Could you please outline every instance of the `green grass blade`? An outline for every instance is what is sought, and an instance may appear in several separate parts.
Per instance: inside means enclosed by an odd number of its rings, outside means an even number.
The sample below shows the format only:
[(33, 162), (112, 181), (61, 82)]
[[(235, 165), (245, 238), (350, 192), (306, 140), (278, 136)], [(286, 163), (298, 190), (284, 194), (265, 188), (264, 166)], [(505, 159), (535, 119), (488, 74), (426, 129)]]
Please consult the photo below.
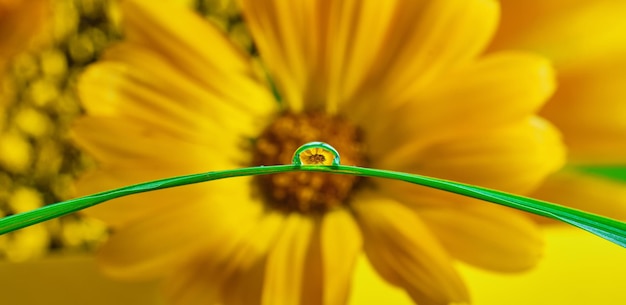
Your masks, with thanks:
[(626, 248), (626, 223), (547, 202), (494, 190), (440, 179), (405, 173), (350, 166), (315, 166), (277, 165), (245, 168), (212, 172), (169, 178), (128, 186), (50, 205), (31, 211), (6, 217), (0, 220), (0, 234), (2, 234), (80, 210), (106, 201), (125, 196), (162, 189), (232, 177), (271, 174), (294, 171), (313, 171), (364, 176), (399, 180), (475, 198), (562, 221), (587, 231)]
[(611, 179), (619, 182), (626, 183), (626, 166), (623, 165), (619, 166), (576, 166), (571, 169), (577, 170), (581, 172), (598, 176), (608, 179)]
[(616, 220), (556, 204), (495, 190), (439, 179), (416, 175), (387, 171), (373, 170), (377, 172), (372, 174), (371, 169), (363, 169), (358, 171), (360, 175), (376, 177), (381, 177), (399, 180), (430, 187), (463, 195), (502, 205), (524, 211), (561, 221), (585, 230), (621, 246), (626, 248), (626, 223)]

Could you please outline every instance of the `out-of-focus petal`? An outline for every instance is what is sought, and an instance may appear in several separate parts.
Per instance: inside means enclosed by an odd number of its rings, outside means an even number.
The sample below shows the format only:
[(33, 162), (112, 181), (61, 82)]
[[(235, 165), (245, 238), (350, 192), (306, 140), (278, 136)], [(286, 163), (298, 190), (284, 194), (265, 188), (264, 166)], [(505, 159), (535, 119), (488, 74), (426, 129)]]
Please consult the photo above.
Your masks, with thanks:
[(218, 245), (219, 251), (215, 250), (216, 245), (204, 245), (208, 247), (196, 253), (194, 258), (171, 275), (164, 284), (166, 297), (175, 304), (188, 304), (223, 303), (231, 305), (245, 305), (260, 304), (268, 249), (274, 246), (275, 241), (280, 234), (285, 217), (276, 213), (265, 214), (251, 226), (245, 225), (246, 231), (239, 231), (237, 235), (226, 238)]
[(262, 300), (262, 304), (269, 305), (283, 305), (298, 304), (301, 298), (303, 278), (306, 276), (303, 271), (308, 248), (311, 240), (314, 226), (312, 220), (296, 213), (288, 215), (282, 232), (274, 246), (270, 250), (268, 257), (266, 266)]
[(531, 196), (578, 209), (626, 221), (626, 186), (622, 183), (591, 175), (564, 170), (549, 176), (546, 180)]
[(306, 252), (306, 256), (304, 261), (302, 284), (302, 291), (298, 305), (319, 305), (323, 304), (324, 293), (325, 289), (324, 282), (326, 275), (324, 265), (326, 263), (322, 257), (322, 250), (321, 225), (323, 217), (313, 217), (314, 229), (311, 234), (311, 239)]
[[(242, 135), (251, 136), (259, 135), (259, 123), (265, 122), (276, 109), (276, 103), (270, 98), (267, 90), (247, 75), (237, 74), (241, 81), (256, 86), (256, 93), (246, 96), (242, 94), (233, 99), (226, 98), (217, 91), (181, 73), (176, 63), (171, 63), (161, 54), (130, 44), (122, 44), (107, 51), (103, 58), (104, 62), (91, 67), (80, 79), (79, 88), (79, 95), (88, 113), (93, 116), (113, 116), (152, 128), (185, 140), (205, 145), (220, 145), (224, 148), (236, 146), (233, 142), (240, 140)], [(239, 92), (240, 87), (231, 87), (231, 91)], [(212, 75), (215, 71), (207, 70), (205, 74)], [(250, 98), (256, 102), (250, 103)]]
[(564, 162), (564, 149), (560, 141), (560, 136), (557, 130), (547, 122), (537, 117), (531, 117), (494, 130), (463, 134), (458, 134), (446, 140), (419, 150), (405, 150), (390, 154), (384, 158), (372, 161), (374, 167), (406, 171), (441, 178), (519, 193), (527, 192), (533, 188), (548, 174), (554, 172), (560, 168)]
[[(274, 1), (242, 0), (243, 10), (261, 54), (271, 74), (275, 77), (279, 88), (290, 108), (296, 111), (316, 109), (334, 113), (343, 108), (347, 110), (364, 105), (361, 110), (370, 110), (371, 106), (380, 103), (401, 102), (401, 96), (409, 95), (417, 88), (423, 87), (443, 71), (471, 59), (482, 50), (495, 29), (498, 13), (496, 2), (487, 0), (460, 1), (456, 0), (426, 1), (406, 1), (402, 0), (382, 1)], [(388, 100), (394, 97), (398, 100)]]
[(623, 284), (622, 280), (626, 270), (624, 248), (581, 230), (568, 226), (552, 226), (543, 228), (546, 241), (545, 256), (537, 267), (522, 274), (500, 274), (463, 265), (459, 265), (459, 270), (467, 282), (475, 304), (488, 305), (569, 304), (626, 304), (626, 295), (622, 293)]
[(122, 2), (127, 40), (132, 43), (157, 51), (189, 79), (210, 91), (214, 92), (224, 100), (236, 106), (246, 108), (250, 107), (250, 101), (253, 97), (257, 103), (265, 103), (273, 99), (269, 90), (259, 90), (259, 85), (257, 81), (252, 81), (256, 76), (251, 60), (240, 50), (234, 46), (222, 32), (208, 23), (196, 14), (174, 3), (163, 2), (156, 5), (151, 1), (143, 0)]
[(606, 57), (601, 60), (582, 60), (578, 64), (562, 68), (559, 74), (559, 89), (551, 101), (542, 109), (541, 114), (554, 123), (563, 133), (564, 141), (568, 145), (570, 161), (574, 163), (599, 164), (626, 164), (626, 85), (626, 51), (620, 56)]
[(321, 235), (323, 271), (323, 305), (342, 305), (346, 304), (350, 289), (351, 281), (358, 254), (362, 251), (363, 242), (360, 230), (353, 217), (347, 210), (342, 209), (329, 212), (323, 218), (321, 229)]
[[(194, 200), (188, 201), (171, 208), (166, 212), (149, 215), (124, 227), (117, 234), (113, 234), (99, 252), (100, 262), (105, 272), (113, 276), (123, 278), (148, 278), (169, 273), (195, 253), (207, 248), (220, 252), (216, 249), (228, 250), (223, 245), (250, 232), (260, 214), (262, 209), (244, 205), (237, 206), (230, 203), (230, 211), (226, 206), (228, 201), (212, 201), (207, 198), (194, 198)], [(172, 222), (185, 222), (184, 226), (173, 226)]]
[[(235, 147), (221, 149), (220, 145), (212, 146), (186, 141), (184, 137), (174, 137), (161, 129), (151, 127), (115, 118), (98, 116), (88, 116), (78, 119), (75, 123), (75, 127), (72, 131), (72, 135), (75, 142), (98, 161), (110, 168), (115, 167), (119, 169), (141, 166), (137, 160), (147, 163), (160, 165), (155, 170), (162, 172), (162, 175), (178, 175), (194, 173), (212, 169), (232, 167), (238, 165)], [(124, 139), (124, 144), (120, 144), (120, 139)], [(166, 150), (169, 154), (163, 154)], [(147, 176), (143, 179), (152, 178)], [(233, 155), (228, 154), (232, 151)]]
[(467, 202), (450, 209), (432, 208), (416, 209), (423, 220), (434, 233), (451, 255), (456, 258), (476, 266), (502, 272), (508, 272), (523, 271), (535, 266), (541, 257), (543, 246), (541, 233), (533, 221), (523, 214), (511, 209), (484, 202)]
[(342, 305), (346, 304), (350, 290), (352, 278), (356, 260), (362, 249), (362, 238), (358, 227), (351, 214), (346, 209), (335, 209), (320, 217), (313, 217), (315, 229), (312, 233), (311, 239), (304, 262), (301, 299), (298, 304), (307, 305)]
[(554, 90), (555, 85), (553, 71), (549, 62), (545, 58), (523, 53), (504, 52), (488, 56), (447, 76), (446, 81), (433, 84), (413, 97), (413, 102), (399, 108), (380, 112), (379, 116), (392, 116), (395, 120), (381, 120), (375, 124), (364, 124), (368, 141), (377, 144), (371, 147), (372, 158), (377, 159), (378, 156), (389, 152), (389, 147), (404, 149), (422, 146), (443, 137), (471, 132), (477, 132), (497, 128), (535, 113), (547, 100)]
[(626, 41), (623, 37), (626, 30), (626, 20), (623, 15), (626, 10), (626, 1), (606, 0), (589, 1), (581, 0), (566, 0), (536, 1), (530, 2), (522, 0), (501, 0), (502, 21), (494, 40), (491, 49), (495, 50), (506, 49), (522, 49), (537, 52), (554, 60), (557, 66), (565, 65), (583, 60), (621, 54), (626, 50)]
[(403, 287), (418, 304), (447, 304), (453, 302), (469, 302), (469, 296), (462, 281), (452, 266), (451, 259), (429, 230), (419, 218), (415, 212), (395, 201), (368, 193), (362, 193), (360, 197), (354, 198), (353, 209), (364, 237), (364, 246), (366, 254), (374, 267), (382, 277), (391, 283)]
[(219, 289), (224, 279), (230, 275), (219, 269), (216, 265), (209, 261), (203, 260), (194, 260), (183, 268), (179, 268), (170, 274), (163, 284), (164, 288), (163, 293), (169, 304), (176, 305), (201, 304), (214, 304), (219, 301), (220, 293)]
[(20, 51), (24, 50), (43, 29), (45, 24), (50, 16), (50, 0), (14, 0), (8, 1), (4, 0), (0, 2), (0, 74), (3, 73), (8, 59)]
[(242, 272), (238, 272), (229, 278), (223, 283), (222, 290), (223, 304), (234, 305), (256, 305), (261, 304), (262, 300), (263, 287), (265, 274), (265, 260), (261, 260), (250, 268)]
[[(86, 151), (92, 154), (100, 163), (99, 168), (76, 181), (79, 196), (152, 180), (213, 170), (239, 167), (240, 163), (226, 155), (230, 150), (221, 151), (218, 147), (189, 143), (154, 130), (132, 124), (127, 121), (104, 117), (90, 117), (79, 119), (73, 132), (75, 141)], [(87, 213), (107, 221), (110, 225), (117, 226), (130, 221), (143, 214), (162, 212), (173, 204), (164, 199), (168, 198), (176, 202), (194, 200), (208, 194), (212, 198), (221, 199), (230, 197), (241, 202), (249, 201), (250, 194), (239, 192), (232, 194), (225, 193), (230, 189), (249, 189), (250, 178), (237, 178), (230, 181), (216, 181), (210, 184), (188, 186), (183, 188), (175, 188), (141, 195), (142, 201), (134, 197), (121, 198), (104, 205), (99, 205), (86, 210)], [(107, 131), (107, 136), (102, 136), (102, 127)], [(120, 144), (120, 139), (125, 139), (127, 144)]]

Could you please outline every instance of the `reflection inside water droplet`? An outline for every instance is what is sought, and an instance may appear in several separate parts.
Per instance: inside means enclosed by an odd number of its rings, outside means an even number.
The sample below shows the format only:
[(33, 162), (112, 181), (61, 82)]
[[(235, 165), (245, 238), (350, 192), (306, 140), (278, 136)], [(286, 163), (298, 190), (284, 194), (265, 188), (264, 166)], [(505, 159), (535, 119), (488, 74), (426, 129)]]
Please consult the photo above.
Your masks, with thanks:
[(336, 166), (340, 165), (340, 158), (339, 154), (335, 148), (328, 144), (323, 142), (309, 142), (299, 147), (295, 152), (292, 161), (293, 165), (299, 166), (304, 165), (321, 165)]

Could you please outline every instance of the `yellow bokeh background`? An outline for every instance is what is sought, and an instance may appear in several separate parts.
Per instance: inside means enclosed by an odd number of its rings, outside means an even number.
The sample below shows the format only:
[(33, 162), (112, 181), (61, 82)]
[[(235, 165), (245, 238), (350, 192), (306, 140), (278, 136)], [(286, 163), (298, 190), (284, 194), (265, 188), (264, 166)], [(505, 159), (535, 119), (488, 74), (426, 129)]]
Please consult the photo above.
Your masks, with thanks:
[[(626, 304), (626, 296), (623, 292), (623, 276), (626, 272), (626, 251), (622, 248), (580, 230), (562, 226), (555, 226), (545, 230), (546, 243), (545, 258), (535, 269), (523, 274), (497, 274), (465, 266), (458, 266), (469, 286), (475, 305), (507, 305), (599, 304)], [(0, 262), (0, 284), (3, 304), (114, 304), (123, 305), (140, 304), (151, 305), (164, 304), (158, 295), (159, 284), (155, 282), (131, 283), (119, 282), (103, 277), (98, 271), (93, 259), (89, 256), (53, 257), (38, 261), (21, 263)], [(368, 267), (363, 258), (357, 267), (352, 296), (350, 304), (412, 304), (403, 291), (390, 286), (375, 275), (374, 271)]]
[[(16, 127), (0, 134), (0, 163), (8, 174), (0, 175), (0, 199), (6, 200), (11, 213), (29, 210), (44, 205), (43, 193), (56, 199), (69, 196), (68, 185), (82, 164), (60, 172), (61, 160), (68, 148), (60, 144), (66, 140), (63, 134), (79, 111), (75, 103), (71, 86), (80, 71), (77, 67), (93, 60), (108, 41), (117, 39), (113, 32), (108, 38), (95, 26), (79, 32), (78, 11), (85, 15), (105, 14), (97, 0), (57, 1), (61, 15), (52, 27), (55, 45), (39, 53), (29, 53), (16, 57), (12, 69), (21, 73), (24, 80), (12, 89), (21, 92), (28, 103), (14, 97), (11, 116), (0, 116), (1, 125)], [(0, 304), (165, 304), (159, 295), (159, 282), (128, 283), (107, 278), (98, 271), (94, 258), (90, 252), (105, 234), (103, 224), (73, 216), (30, 228), (0, 240), (0, 249), (7, 260), (0, 260)], [(522, 274), (499, 274), (457, 264), (469, 287), (475, 305), (517, 304), (626, 304), (626, 294), (622, 293), (623, 277), (626, 272), (626, 250), (580, 230), (565, 226), (556, 225), (545, 228), (545, 257), (535, 269)], [(405, 292), (388, 284), (377, 276), (363, 256), (357, 267), (350, 304), (413, 304)], [(49, 182), (47, 193), (15, 178), (19, 175), (52, 177), (41, 180)], [(251, 44), (240, 25), (231, 26), (230, 37), (243, 47)], [(50, 240), (54, 240), (59, 248), (72, 249), (71, 254), (61, 252), (48, 255)], [(209, 21), (224, 27), (228, 19), (208, 16)], [(207, 12), (218, 9), (205, 4)], [(31, 167), (36, 169), (37, 175), (30, 173)], [(10, 180), (14, 180), (10, 189), (6, 186)], [(46, 140), (52, 134), (56, 135), (54, 140)], [(9, 212), (0, 209), (0, 216)], [(74, 162), (89, 162), (75, 158)], [(225, 4), (217, 8), (227, 10)], [(61, 82), (68, 87), (61, 90)], [(53, 110), (65, 115), (57, 116)]]

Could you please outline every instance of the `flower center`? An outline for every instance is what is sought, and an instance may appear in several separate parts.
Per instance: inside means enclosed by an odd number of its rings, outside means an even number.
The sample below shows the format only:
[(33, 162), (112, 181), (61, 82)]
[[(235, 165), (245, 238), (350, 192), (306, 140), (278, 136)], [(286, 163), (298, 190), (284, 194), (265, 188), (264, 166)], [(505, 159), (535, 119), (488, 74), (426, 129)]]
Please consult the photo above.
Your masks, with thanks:
[[(346, 165), (366, 166), (366, 162), (361, 137), (361, 131), (354, 125), (342, 117), (328, 115), (324, 113), (316, 112), (297, 114), (287, 112), (275, 119), (273, 123), (264, 130), (255, 143), (253, 161), (255, 165), (265, 165), (290, 164), (294, 153), (302, 144), (315, 141), (325, 142), (333, 146), (341, 155), (341, 164)], [(267, 202), (268, 206), (285, 212), (316, 213), (322, 213), (332, 208), (344, 204), (349, 198), (351, 192), (362, 179), (356, 176), (313, 172), (290, 172), (280, 174), (255, 176), (255, 180)], [(306, 157), (309, 164), (323, 164), (327, 162), (329, 157), (321, 153), (309, 152)]]

